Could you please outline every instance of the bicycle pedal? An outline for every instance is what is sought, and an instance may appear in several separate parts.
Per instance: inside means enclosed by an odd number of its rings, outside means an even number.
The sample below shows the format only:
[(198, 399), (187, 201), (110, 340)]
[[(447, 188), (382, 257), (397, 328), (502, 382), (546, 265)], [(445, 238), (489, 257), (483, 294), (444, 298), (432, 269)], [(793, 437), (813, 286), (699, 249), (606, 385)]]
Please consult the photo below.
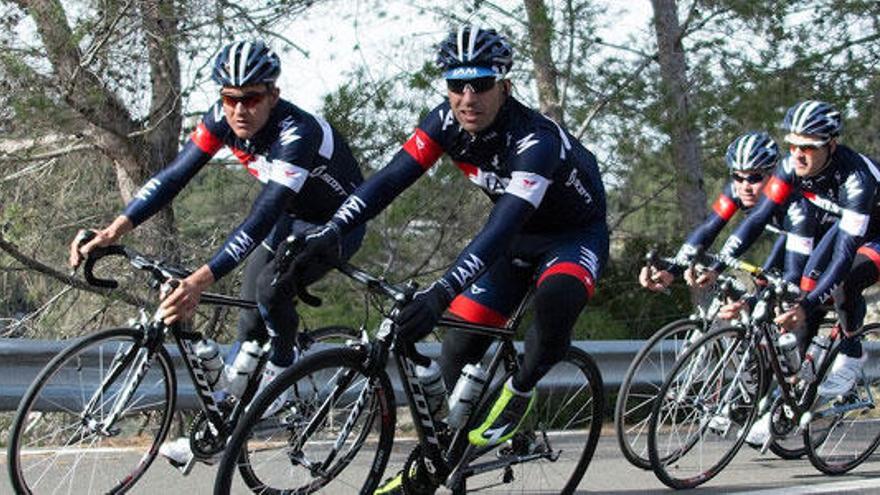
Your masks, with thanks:
[(183, 476), (189, 475), (197, 461), (196, 457), (192, 457), (182, 466), (177, 468), (181, 471)]

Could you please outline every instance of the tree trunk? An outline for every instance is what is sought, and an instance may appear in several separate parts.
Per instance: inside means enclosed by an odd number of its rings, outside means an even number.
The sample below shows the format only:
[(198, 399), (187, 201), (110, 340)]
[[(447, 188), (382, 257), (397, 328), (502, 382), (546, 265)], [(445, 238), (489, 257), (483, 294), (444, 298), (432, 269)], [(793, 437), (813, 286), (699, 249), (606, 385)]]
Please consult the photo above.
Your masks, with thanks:
[(533, 63), (533, 72), (537, 83), (540, 111), (560, 124), (563, 124), (563, 110), (561, 106), (557, 80), (557, 71), (552, 56), (552, 42), (553, 26), (547, 14), (546, 6), (542, 0), (524, 0), (528, 21), (528, 31)]
[[(139, 4), (149, 52), (152, 91), (151, 110), (147, 132), (133, 118), (125, 106), (89, 67), (91, 61), (84, 59), (77, 42), (78, 38), (70, 28), (63, 5), (59, 0), (13, 0), (33, 18), (52, 67), (58, 90), (67, 105), (81, 116), (88, 133), (98, 146), (114, 163), (119, 193), (124, 202), (130, 201), (138, 187), (166, 164), (177, 151), (177, 140), (181, 124), (181, 114), (179, 102), (180, 84), (180, 71), (174, 37), (177, 29), (176, 18), (171, 0), (142, 0)], [(145, 241), (149, 250), (177, 258), (176, 233), (172, 209), (167, 207), (157, 214), (146, 228), (140, 230), (139, 237)]]
[(679, 23), (677, 8), (675, 0), (652, 0), (654, 12), (654, 25), (657, 38), (658, 54), (661, 76), (661, 93), (666, 101), (667, 117), (667, 131), (672, 147), (672, 155), (677, 176), (676, 188), (682, 230), (690, 230), (704, 219), (707, 211), (706, 204), (706, 196), (703, 186), (703, 178), (701, 150), (698, 134), (689, 111), (687, 68), (682, 42), (682, 30)]

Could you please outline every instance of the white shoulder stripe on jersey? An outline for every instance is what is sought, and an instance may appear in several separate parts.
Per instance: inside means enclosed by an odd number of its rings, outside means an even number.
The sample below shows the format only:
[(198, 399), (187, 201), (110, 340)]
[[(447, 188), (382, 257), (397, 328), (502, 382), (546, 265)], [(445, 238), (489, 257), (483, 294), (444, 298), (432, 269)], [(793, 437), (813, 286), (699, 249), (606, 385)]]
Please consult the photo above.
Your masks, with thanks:
[(842, 231), (854, 236), (862, 236), (866, 233), (868, 225), (870, 219), (869, 215), (860, 213), (847, 209), (842, 209), (842, 214), (839, 226)]
[(548, 188), (552, 181), (538, 174), (529, 172), (517, 171), (511, 172), (511, 179), (505, 191), (529, 202), (536, 208), (538, 208)]
[(323, 136), (322, 137), (322, 141), (318, 153), (322, 157), (329, 160), (332, 158), (334, 150), (334, 141), (332, 128), (329, 123), (320, 116), (314, 115), (314, 117), (321, 127)]
[(811, 254), (813, 247), (813, 238), (798, 235), (790, 233), (788, 233), (786, 237), (786, 242), (785, 249), (790, 252), (794, 252), (800, 254), (808, 256)]
[(877, 181), (880, 182), (880, 172), (872, 161), (862, 154), (858, 154), (863, 160), (866, 164), (870, 172)]
[(309, 175), (308, 170), (293, 164), (277, 160), (272, 160), (269, 172), (269, 179), (290, 189), (295, 192), (299, 192), (302, 188)]

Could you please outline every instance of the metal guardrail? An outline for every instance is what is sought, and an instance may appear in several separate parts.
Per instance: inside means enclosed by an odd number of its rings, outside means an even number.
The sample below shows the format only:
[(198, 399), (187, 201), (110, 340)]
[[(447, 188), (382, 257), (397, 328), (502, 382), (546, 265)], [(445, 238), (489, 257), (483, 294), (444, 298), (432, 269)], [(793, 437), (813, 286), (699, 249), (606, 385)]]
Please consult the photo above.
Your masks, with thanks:
[[(19, 339), (0, 339), (0, 410), (5, 411), (15, 410), (31, 383), (48, 361), (69, 345), (70, 341), (54, 341)], [(643, 340), (618, 340), (614, 341), (577, 341), (572, 344), (589, 353), (595, 360), (601, 372), (606, 392), (616, 392), (631, 361), (644, 344)], [(174, 360), (178, 384), (178, 407), (186, 409), (197, 407), (194, 388), (175, 346), (167, 346)], [(870, 356), (865, 371), (871, 376), (880, 376), (880, 341), (866, 345)], [(440, 343), (421, 343), (418, 350), (434, 359), (440, 354)], [(390, 361), (388, 369), (399, 402), (405, 401), (394, 365)], [(554, 375), (542, 381), (543, 386), (554, 386), (565, 382), (566, 377)], [(672, 364), (674, 350), (667, 346), (656, 351), (666, 353), (667, 362)], [(79, 389), (71, 376), (70, 394)], [(657, 375), (646, 380), (657, 383), (661, 377)], [(517, 347), (522, 351), (522, 343), (517, 343)]]

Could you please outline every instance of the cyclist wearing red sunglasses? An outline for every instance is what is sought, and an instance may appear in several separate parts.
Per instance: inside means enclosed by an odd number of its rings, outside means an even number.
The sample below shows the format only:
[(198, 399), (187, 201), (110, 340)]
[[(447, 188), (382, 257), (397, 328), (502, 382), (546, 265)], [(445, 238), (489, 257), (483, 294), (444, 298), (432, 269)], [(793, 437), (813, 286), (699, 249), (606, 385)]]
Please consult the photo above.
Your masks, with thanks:
[[(722, 230), (738, 211), (748, 214), (761, 198), (762, 190), (780, 158), (778, 146), (766, 132), (747, 132), (730, 143), (725, 154), (725, 159), (731, 178), (713, 204), (707, 219), (692, 231), (677, 253), (676, 258), (683, 264), (689, 262), (698, 251), (711, 245)], [(787, 279), (798, 280), (813, 246), (813, 239), (818, 234), (820, 214), (805, 201), (792, 201), (775, 210), (769, 222), (768, 230), (780, 234), (764, 264), (764, 269), (776, 268), (784, 271)], [(664, 269), (655, 269), (646, 265), (639, 274), (640, 285), (653, 291), (663, 290), (683, 271), (678, 264)], [(697, 275), (692, 269), (686, 269), (683, 275), (689, 285), (703, 287), (711, 285), (717, 277), (716, 271), (707, 270)]]
[(841, 351), (833, 365), (831, 372), (819, 389), (821, 396), (830, 397), (844, 394), (851, 389), (867, 357), (859, 341), (850, 335), (861, 326), (865, 311), (865, 304), (860, 291), (876, 282), (880, 273), (880, 208), (878, 190), (880, 183), (880, 170), (875, 161), (838, 142), (843, 125), (840, 112), (829, 104), (821, 101), (807, 100), (794, 105), (787, 111), (783, 125), (790, 148), (790, 154), (777, 169), (765, 188), (764, 197), (750, 217), (738, 227), (725, 244), (722, 252), (736, 258), (749, 247), (768, 220), (771, 211), (793, 195), (802, 196), (835, 218), (837, 222), (821, 239), (807, 263), (800, 287), (806, 293), (795, 307), (776, 317), (777, 323), (787, 328), (795, 328), (811, 317), (817, 306), (830, 300), (833, 292), (842, 286), (842, 291), (834, 296), (834, 300), (844, 334), (840, 347)]
[[(292, 301), (292, 286), (271, 283), (274, 276), (274, 250), (286, 236), (327, 222), (336, 210), (363, 180), (359, 166), (342, 136), (319, 116), (313, 115), (282, 99), (275, 83), (280, 74), (280, 59), (263, 41), (238, 41), (225, 46), (216, 57), (211, 78), (220, 86), (220, 100), (205, 114), (175, 159), (144, 185), (119, 216), (109, 226), (94, 232), (94, 239), (80, 246), (79, 236), (71, 245), (70, 264), (77, 265), (94, 247), (110, 245), (167, 205), (222, 147), (227, 147), (264, 187), (243, 222), (232, 232), (213, 258), (184, 280), (161, 304), (166, 324), (191, 318), (204, 290), (247, 258), (241, 291), (242, 297), (259, 302), (259, 311), (241, 311), (238, 342), (253, 340), (263, 343), (271, 337), (272, 350), (264, 379), (268, 380), (293, 361), (293, 344), (298, 324), (298, 317)], [(351, 230), (342, 240), (342, 256), (351, 256), (360, 245), (364, 232), (364, 228)], [(328, 271), (327, 267), (314, 265), (303, 275), (306, 280), (315, 281)]]

